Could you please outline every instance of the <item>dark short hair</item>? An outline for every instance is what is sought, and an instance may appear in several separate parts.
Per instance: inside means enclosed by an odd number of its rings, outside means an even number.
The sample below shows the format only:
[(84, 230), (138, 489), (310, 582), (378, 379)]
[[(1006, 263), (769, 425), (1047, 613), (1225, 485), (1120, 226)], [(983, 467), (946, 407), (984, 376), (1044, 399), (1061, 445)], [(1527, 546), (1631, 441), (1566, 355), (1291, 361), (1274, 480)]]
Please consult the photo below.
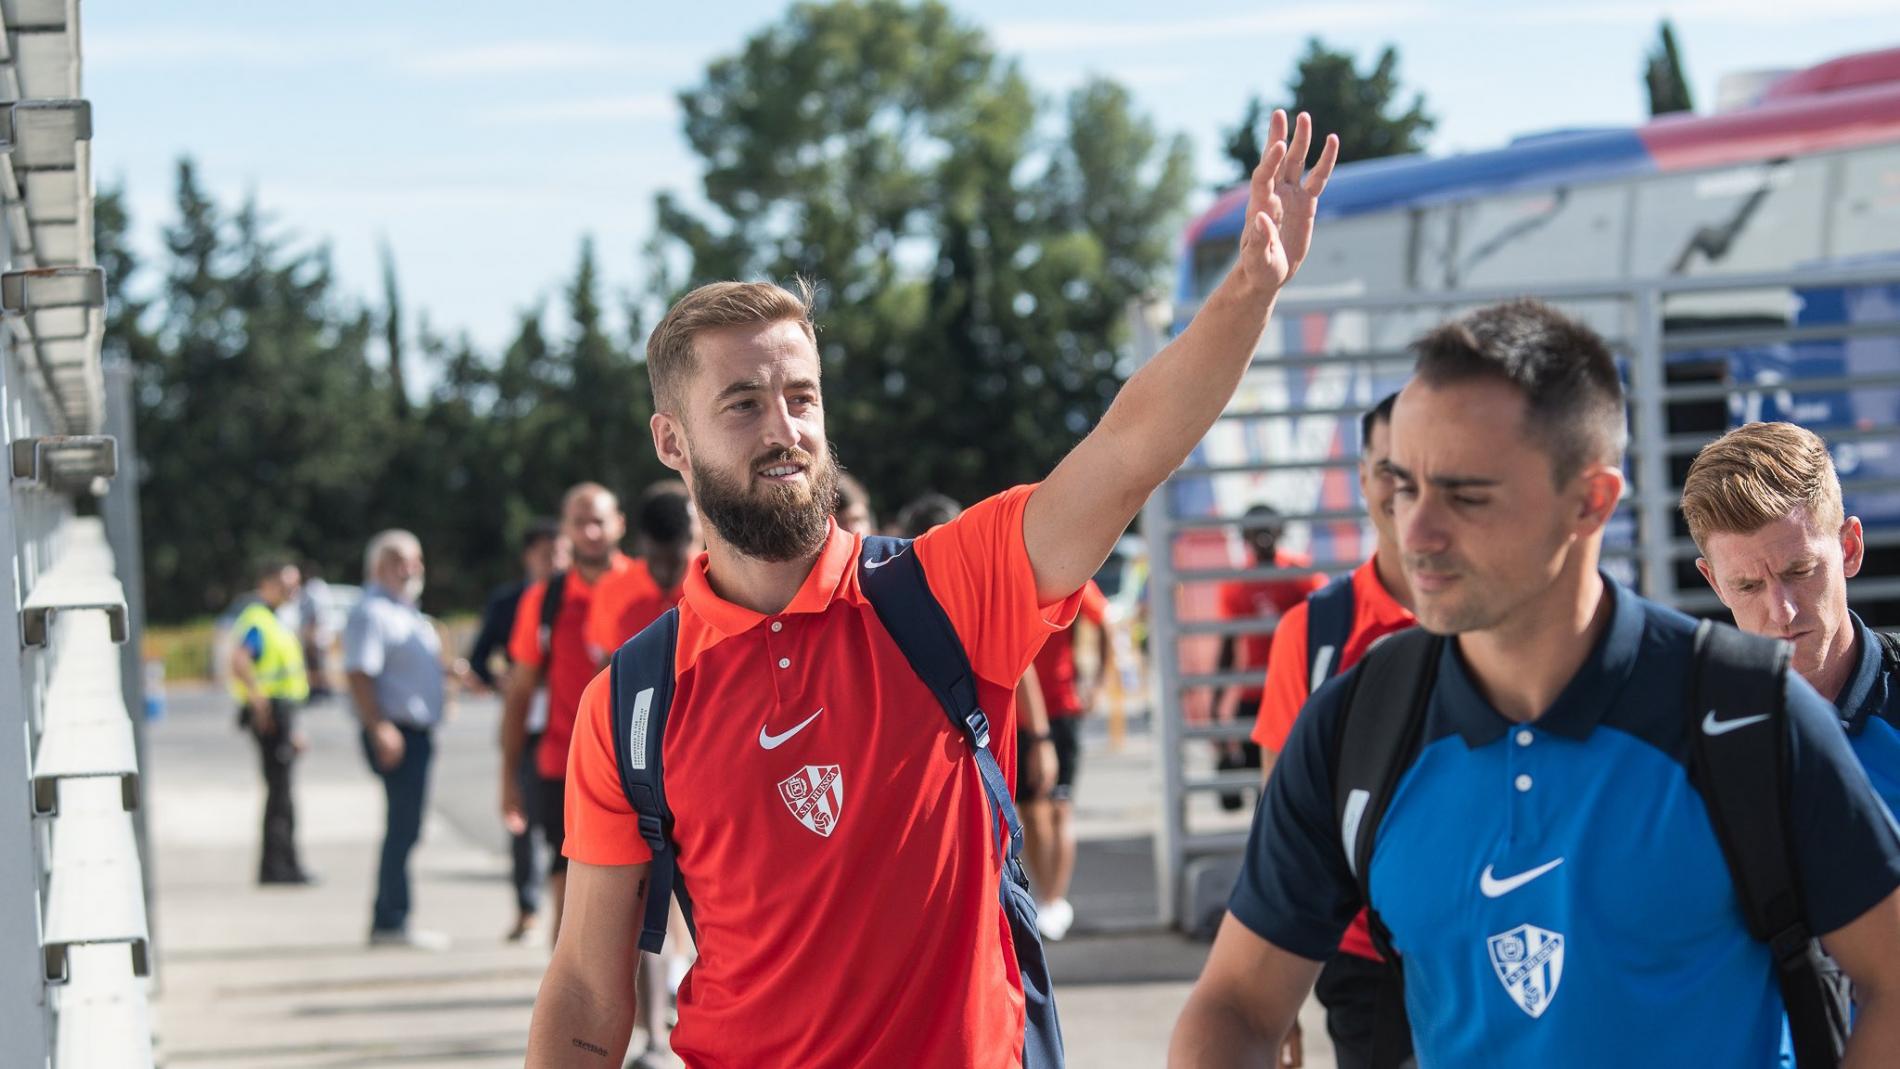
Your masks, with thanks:
[(637, 502), (634, 519), (635, 530), (651, 544), (675, 547), (687, 541), (692, 534), (692, 506), (687, 486), (679, 480), (662, 480), (644, 488)]
[(1363, 413), (1360, 419), (1361, 452), (1369, 447), (1373, 432), (1380, 424), (1389, 424), (1399, 391), (1394, 391), (1383, 398), (1374, 406)]
[(909, 502), (898, 514), (896, 524), (900, 537), (915, 538), (934, 527), (955, 519), (962, 511), (961, 505), (953, 499), (941, 493), (928, 492)]
[(526, 553), (545, 543), (554, 541), (561, 534), (561, 526), (559, 520), (543, 517), (531, 521), (521, 537), (520, 552)]
[(1590, 462), (1620, 464), (1627, 442), (1627, 424), (1621, 380), (1609, 348), (1592, 329), (1539, 300), (1524, 298), (1482, 308), (1427, 332), (1413, 343), (1417, 379), (1434, 387), (1487, 379), (1509, 383), (1527, 401), (1526, 431), (1541, 443), (1551, 459), (1554, 480), (1562, 485)]
[(267, 579), (277, 579), (285, 569), (298, 568), (297, 557), (283, 552), (267, 552), (256, 556), (253, 560), (252, 575), (255, 582), (261, 582)]

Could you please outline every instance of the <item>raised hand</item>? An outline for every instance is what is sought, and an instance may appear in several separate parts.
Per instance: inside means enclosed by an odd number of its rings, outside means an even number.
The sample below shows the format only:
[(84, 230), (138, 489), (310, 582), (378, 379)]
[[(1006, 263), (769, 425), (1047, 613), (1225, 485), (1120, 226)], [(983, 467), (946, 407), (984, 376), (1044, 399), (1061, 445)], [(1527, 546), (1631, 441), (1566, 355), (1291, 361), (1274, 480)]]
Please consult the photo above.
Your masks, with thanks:
[(1250, 194), (1237, 269), (1268, 292), (1276, 292), (1294, 276), (1310, 249), (1314, 220), (1319, 198), (1338, 159), (1338, 136), (1328, 134), (1318, 163), (1302, 176), (1312, 137), (1312, 122), (1307, 112), (1298, 114), (1289, 144), (1287, 114), (1277, 109), (1270, 119), (1268, 143), (1250, 181)]

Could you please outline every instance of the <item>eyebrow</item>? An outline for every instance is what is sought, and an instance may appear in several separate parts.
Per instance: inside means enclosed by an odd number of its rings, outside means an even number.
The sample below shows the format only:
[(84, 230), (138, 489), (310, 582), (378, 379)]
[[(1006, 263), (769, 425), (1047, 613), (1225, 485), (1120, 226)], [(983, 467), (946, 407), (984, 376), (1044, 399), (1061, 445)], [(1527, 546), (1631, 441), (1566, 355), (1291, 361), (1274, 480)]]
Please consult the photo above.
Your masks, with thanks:
[[(720, 391), (715, 398), (715, 403), (722, 402), (732, 397), (752, 393), (765, 391), (768, 387), (764, 381), (758, 378), (750, 378), (733, 382)], [(815, 379), (799, 378), (786, 383), (784, 388), (788, 391), (810, 390), (815, 392), (819, 387)]]
[[(1428, 482), (1443, 489), (1453, 490), (1479, 488), (1491, 488), (1501, 485), (1501, 480), (1494, 478), (1475, 476), (1441, 475), (1431, 477)], [(1417, 482), (1413, 474), (1388, 459), (1380, 462), (1379, 467), (1380, 473), (1405, 482)]]

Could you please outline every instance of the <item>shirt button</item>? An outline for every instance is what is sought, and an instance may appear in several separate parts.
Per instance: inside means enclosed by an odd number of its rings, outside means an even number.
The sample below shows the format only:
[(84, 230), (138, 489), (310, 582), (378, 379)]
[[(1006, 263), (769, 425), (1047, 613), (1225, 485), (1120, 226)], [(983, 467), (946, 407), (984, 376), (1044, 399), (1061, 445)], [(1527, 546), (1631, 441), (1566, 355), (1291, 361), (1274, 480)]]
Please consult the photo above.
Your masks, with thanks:
[(782, 621), (773, 621), (770, 626), (770, 630), (775, 633), (782, 631), (783, 627)]
[(1534, 737), (1531, 731), (1527, 729), (1521, 729), (1516, 735), (1516, 742), (1521, 747), (1527, 747), (1532, 744)]
[(1516, 777), (1514, 782), (1516, 789), (1520, 792), (1527, 792), (1531, 789), (1533, 784), (1532, 777), (1527, 774), (1521, 774)]
[(790, 667), (791, 661), (787, 658), (781, 658), (778, 662), (778, 667), (781, 669), (786, 669)]

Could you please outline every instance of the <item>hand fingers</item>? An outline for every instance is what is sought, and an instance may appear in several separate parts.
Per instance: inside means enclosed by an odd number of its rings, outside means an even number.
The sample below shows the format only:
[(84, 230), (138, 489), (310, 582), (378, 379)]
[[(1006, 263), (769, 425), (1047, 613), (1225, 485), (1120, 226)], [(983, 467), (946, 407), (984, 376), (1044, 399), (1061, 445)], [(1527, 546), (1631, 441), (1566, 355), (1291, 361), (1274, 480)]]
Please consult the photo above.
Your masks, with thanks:
[(1290, 147), (1279, 173), (1282, 178), (1289, 182), (1297, 181), (1308, 157), (1312, 134), (1312, 125), (1310, 115), (1302, 111), (1297, 117)]
[(1255, 225), (1269, 249), (1278, 244), (1280, 240), (1279, 229), (1267, 212), (1261, 211), (1255, 214)]
[(1288, 116), (1284, 109), (1275, 109), (1270, 118), (1268, 132), (1267, 144), (1269, 149), (1273, 146), (1285, 142), (1288, 132)]
[(1337, 135), (1328, 135), (1319, 160), (1303, 182), (1302, 187), (1311, 196), (1317, 197), (1323, 190), (1329, 179), (1337, 160), (1339, 151), (1339, 141)]
[(1270, 190), (1280, 170), (1285, 157), (1287, 147), (1283, 141), (1277, 141), (1270, 144), (1263, 154), (1262, 159), (1255, 171), (1253, 177), (1257, 197), (1265, 190)]

